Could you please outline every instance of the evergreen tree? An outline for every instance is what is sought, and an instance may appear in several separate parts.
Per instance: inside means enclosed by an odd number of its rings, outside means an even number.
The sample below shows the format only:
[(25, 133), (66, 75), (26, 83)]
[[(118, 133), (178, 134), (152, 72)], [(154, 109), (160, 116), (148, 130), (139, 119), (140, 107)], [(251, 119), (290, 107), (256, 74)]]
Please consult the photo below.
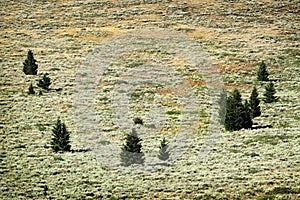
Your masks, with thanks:
[(142, 147), (141, 142), (142, 140), (138, 137), (136, 132), (134, 128), (131, 134), (126, 134), (125, 137), (125, 143), (122, 148), (122, 151), (120, 155), (122, 164), (125, 166), (128, 166), (132, 164), (143, 164), (144, 162), (144, 155), (141, 150)]
[(260, 81), (266, 81), (270, 80), (268, 78), (269, 74), (267, 70), (266, 64), (265, 64), (263, 60), (259, 65), (259, 68), (257, 74), (257, 80)]
[(37, 86), (42, 88), (46, 90), (49, 90), (49, 86), (51, 85), (51, 80), (48, 76), (47, 72), (46, 74), (44, 74), (43, 78), (39, 80), (38, 84), (37, 85)]
[(23, 62), (23, 72), (27, 75), (37, 75), (38, 64), (37, 66), (36, 61), (34, 58), (33, 54), (31, 50), (29, 50), (27, 55), (27, 59)]
[(261, 112), (259, 104), (260, 104), (260, 100), (258, 98), (258, 93), (256, 87), (254, 87), (251, 94), (250, 99), (250, 113), (251, 119), (252, 119), (261, 115)]
[(35, 93), (32, 83), (31, 83), (28, 90), (28, 94), (35, 94)]
[(226, 104), (226, 109), (225, 124), (225, 129), (230, 131), (234, 131), (239, 130), (243, 128), (250, 128), (252, 125), (252, 123), (250, 115), (249, 106), (248, 102), (244, 103), (247, 105), (243, 105), (240, 93), (236, 88), (227, 99)]
[(167, 143), (164, 137), (162, 141), (161, 141), (159, 154), (158, 157), (160, 160), (164, 160), (164, 161), (168, 159), (169, 157), (169, 153), (167, 149), (168, 147)]
[(265, 89), (264, 98), (264, 102), (267, 103), (271, 103), (276, 101), (277, 100), (275, 96), (276, 90), (275, 90), (273, 82), (270, 82), (270, 83), (266, 85)]
[(243, 119), (244, 123), (243, 121), (243, 128), (251, 128), (253, 124), (251, 116), (251, 112), (250, 105), (247, 100), (246, 100), (244, 104), (244, 108)]
[(70, 139), (70, 133), (68, 132), (65, 124), (61, 122), (62, 121), (58, 118), (56, 123), (53, 129), (52, 128), (53, 135), (52, 142), (51, 140), (51, 145), (52, 149), (56, 152), (61, 151), (69, 151), (71, 150)]

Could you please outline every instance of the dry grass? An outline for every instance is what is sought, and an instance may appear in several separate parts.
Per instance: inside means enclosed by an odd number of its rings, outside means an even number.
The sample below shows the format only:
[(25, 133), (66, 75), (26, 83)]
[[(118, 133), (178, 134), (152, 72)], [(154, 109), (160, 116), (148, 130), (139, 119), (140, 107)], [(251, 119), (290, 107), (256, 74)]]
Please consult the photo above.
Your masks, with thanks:
[[(70, 1), (4, 1), (0, 3), (0, 55), (0, 104), (1, 108), (0, 117), (0, 199), (161, 199), (299, 199), (299, 150), (300, 105), (299, 54), (299, 4), (295, 1), (225, 1), (217, 0), (203, 1), (189, 0), (184, 3), (180, 1)], [(200, 44), (212, 58), (223, 79), (225, 87), (229, 90), (240, 88), (245, 99), (249, 95), (252, 87), (256, 83), (261, 98), (264, 91), (264, 85), (255, 82), (256, 64), (262, 60), (266, 62), (277, 91), (278, 102), (271, 104), (261, 103), (262, 116), (255, 119), (255, 126), (260, 128), (229, 133), (224, 131), (214, 145), (210, 154), (199, 156), (206, 137), (210, 136), (207, 130), (211, 113), (206, 80), (200, 78), (201, 74), (185, 73), (185, 83), (181, 88), (190, 89), (198, 92), (199, 101), (203, 102), (199, 109), (199, 120), (191, 126), (200, 128), (194, 139), (194, 143), (177, 162), (158, 171), (139, 173), (108, 168), (90, 151), (86, 147), (79, 133), (75, 121), (73, 104), (77, 70), (85, 64), (87, 55), (98, 47), (100, 43), (120, 34), (132, 33), (127, 30), (146, 28), (167, 28), (177, 31)], [(113, 93), (118, 74), (104, 76), (99, 82), (97, 90), (99, 97), (96, 106), (98, 117), (105, 120), (99, 122), (106, 130), (111, 142), (119, 147), (123, 143), (119, 140), (124, 133), (116, 128), (116, 122), (113, 118), (111, 105), (107, 101)], [(137, 61), (159, 63), (171, 69), (184, 70), (188, 65), (186, 59), (163, 54), (164, 52), (137, 52), (122, 55), (113, 65), (122, 70), (124, 66), (139, 65)], [(76, 151), (63, 154), (54, 154), (49, 147), (52, 127), (59, 115), (71, 131), (72, 148)], [(162, 133), (170, 140), (181, 130), (177, 121), (182, 115), (170, 115), (168, 123), (162, 127), (160, 134), (148, 133), (143, 144), (146, 151), (157, 153)], [(141, 89), (141, 93), (153, 89), (154, 93), (159, 96), (161, 105), (174, 109), (181, 109), (175, 97), (181, 93), (165, 86), (154, 89), (149, 86)], [(40, 96), (26, 94), (31, 81), (37, 91), (36, 83), (43, 73), (48, 73), (53, 80), (52, 89), (62, 88), (61, 92), (52, 90)], [(39, 66), (39, 77), (25, 76), (22, 71), (22, 64), (29, 49), (33, 50)], [(146, 107), (140, 106), (137, 114), (146, 113)], [(147, 103), (151, 103), (150, 97), (139, 97)], [(166, 37), (153, 33), (152, 37)], [(107, 145), (107, 140), (98, 142)]]

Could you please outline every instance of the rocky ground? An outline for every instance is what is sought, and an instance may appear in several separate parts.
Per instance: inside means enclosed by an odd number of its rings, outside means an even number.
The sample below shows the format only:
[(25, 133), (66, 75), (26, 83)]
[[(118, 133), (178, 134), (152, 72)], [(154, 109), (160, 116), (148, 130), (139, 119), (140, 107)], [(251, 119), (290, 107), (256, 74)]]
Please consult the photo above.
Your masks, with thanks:
[[(1, 146), (0, 155), (0, 199), (7, 199), (229, 199), (300, 199), (300, 134), (299, 21), (299, 0), (266, 1), (221, 1), (217, 0), (203, 1), (139, 0), (105, 1), (25, 1), (2, 1), (0, 23), (1, 64), (0, 95), (1, 110), (0, 133)], [(257, 64), (263, 59), (266, 63), (277, 92), (278, 101), (271, 104), (261, 103), (262, 115), (254, 120), (254, 129), (229, 132), (222, 130), (224, 101), (223, 89), (230, 91), (235, 88), (239, 88), (244, 99), (248, 98), (255, 84), (262, 99), (265, 84), (256, 82)], [(120, 167), (118, 158), (123, 136), (135, 128), (140, 135), (146, 157), (145, 166)], [(51, 130), (58, 116), (63, 120), (70, 131), (73, 152), (63, 153), (53, 153), (50, 148)], [(35, 83), (47, 72), (53, 83), (50, 91), (44, 91), (42, 95), (28, 95), (28, 86), (32, 82), (36, 91), (40, 90)], [(39, 67), (38, 76), (26, 76), (22, 71), (23, 63), (30, 48), (33, 52)], [(161, 138), (165, 136), (170, 143), (171, 157), (169, 162), (161, 163), (156, 157)], [(141, 117), (146, 123), (142, 126), (134, 126), (131, 119), (136, 116)]]

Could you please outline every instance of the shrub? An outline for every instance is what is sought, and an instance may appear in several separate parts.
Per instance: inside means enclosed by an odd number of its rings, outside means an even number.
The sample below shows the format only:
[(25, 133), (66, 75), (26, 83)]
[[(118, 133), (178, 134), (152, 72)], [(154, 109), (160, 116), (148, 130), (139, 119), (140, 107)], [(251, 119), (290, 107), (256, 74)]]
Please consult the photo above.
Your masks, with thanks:
[(64, 152), (65, 151), (69, 151), (71, 150), (70, 139), (70, 134), (67, 130), (66, 125), (58, 118), (56, 123), (53, 129), (52, 128), (53, 135), (52, 142), (51, 140), (51, 145), (52, 149), (56, 152), (60, 151)]
[(27, 75), (37, 75), (38, 64), (37, 66), (36, 61), (34, 58), (33, 54), (31, 50), (29, 50), (27, 55), (27, 59), (23, 62), (23, 72)]
[(143, 164), (144, 162), (144, 155), (141, 150), (142, 147), (141, 142), (142, 141), (137, 135), (135, 130), (134, 128), (131, 134), (126, 134), (125, 137), (125, 142), (122, 148), (122, 151), (120, 155), (122, 164), (124, 166), (128, 166), (134, 164)]
[(133, 119), (134, 123), (137, 124), (143, 125), (143, 120), (141, 118), (137, 117)]
[(270, 80), (268, 78), (269, 74), (267, 70), (266, 64), (265, 64), (263, 60), (259, 65), (259, 68), (257, 74), (257, 80), (260, 81), (266, 81)]
[(264, 98), (264, 102), (267, 103), (271, 103), (276, 101), (277, 100), (275, 96), (276, 90), (275, 90), (273, 82), (270, 82), (270, 83), (266, 85), (265, 89)]
[(250, 103), (249, 101), (250, 107), (250, 113), (251, 119), (252, 119), (261, 115), (261, 112), (259, 104), (260, 104), (260, 100), (258, 98), (258, 93), (256, 87), (254, 87), (251, 94), (250, 99)]
[(32, 83), (31, 83), (28, 90), (28, 94), (35, 94), (35, 93)]
[(234, 131), (239, 130), (243, 128), (251, 128), (252, 124), (252, 121), (250, 115), (249, 108), (249, 104), (246, 100), (245, 105), (242, 104), (242, 101), (240, 93), (236, 88), (227, 99), (226, 104), (226, 109), (225, 124), (225, 129), (230, 131)]
[(37, 85), (37, 86), (42, 88), (46, 90), (49, 90), (49, 86), (52, 84), (51, 81), (51, 80), (48, 76), (48, 74), (44, 74), (43, 78), (39, 80), (38, 84)]
[(164, 160), (164, 161), (168, 159), (169, 157), (169, 153), (167, 149), (168, 147), (167, 143), (164, 137), (162, 141), (161, 141), (159, 154), (158, 157), (160, 160)]

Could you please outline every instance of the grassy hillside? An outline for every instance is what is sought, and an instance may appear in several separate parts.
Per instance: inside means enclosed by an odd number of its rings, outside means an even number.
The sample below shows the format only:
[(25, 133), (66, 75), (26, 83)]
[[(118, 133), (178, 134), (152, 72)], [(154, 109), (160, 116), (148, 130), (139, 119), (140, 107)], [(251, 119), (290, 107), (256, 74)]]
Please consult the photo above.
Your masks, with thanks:
[[(286, 0), (280, 1), (223, 1), (219, 0), (201, 1), (192, 0), (182, 1), (163, 0), (81, 1), (0, 1), (0, 56), (1, 75), (0, 84), (0, 102), (1, 106), (0, 125), (0, 199), (208, 199), (300, 199), (300, 107), (299, 2)], [(258, 88), (259, 98), (263, 98), (264, 84), (256, 81), (257, 64), (264, 59), (277, 92), (278, 101), (271, 104), (261, 103), (262, 115), (254, 120), (254, 129), (229, 132), (222, 129), (222, 116), (218, 118), (215, 113), (225, 105), (218, 105), (224, 96), (219, 89), (225, 88), (228, 92), (238, 87), (244, 99), (248, 98), (254, 85)], [(144, 120), (144, 125), (135, 127), (142, 138), (143, 151), (149, 158), (144, 166), (120, 167), (118, 158), (124, 135), (133, 129), (132, 119), (137, 116)], [(63, 120), (71, 133), (72, 152), (54, 153), (50, 148), (51, 130), (58, 116)], [(164, 136), (171, 144), (171, 161), (159, 167), (151, 167), (159, 150), (159, 143)], [(22, 71), (28, 50), (32, 50), (38, 65), (38, 76), (26, 76)], [(40, 90), (35, 84), (47, 72), (52, 81), (51, 90), (43, 91), (43, 95), (28, 95), (28, 87), (32, 82), (36, 93)], [(89, 99), (95, 104), (85, 104)]]

